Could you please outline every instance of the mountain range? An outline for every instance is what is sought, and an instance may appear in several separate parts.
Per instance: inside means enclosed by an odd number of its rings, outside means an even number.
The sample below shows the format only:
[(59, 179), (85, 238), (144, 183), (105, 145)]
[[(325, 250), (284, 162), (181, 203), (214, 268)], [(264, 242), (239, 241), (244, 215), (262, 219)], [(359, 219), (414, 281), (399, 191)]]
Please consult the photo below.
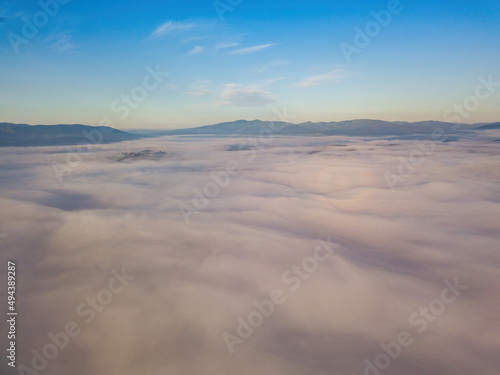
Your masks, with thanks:
[(108, 143), (139, 139), (144, 136), (128, 133), (109, 127), (98, 127), (82, 125), (36, 125), (5, 123), (0, 123), (0, 147), (33, 146), (75, 145), (78, 144), (103, 143)]
[(327, 136), (331, 135), (346, 136), (379, 137), (400, 137), (405, 138), (430, 136), (435, 129), (441, 129), (446, 135), (454, 135), (475, 130), (483, 130), (500, 129), (500, 123), (484, 124), (459, 124), (435, 121), (411, 122), (393, 122), (366, 119), (336, 122), (308, 122), (297, 124), (286, 122), (275, 122), (256, 120), (251, 121), (241, 120), (185, 129), (171, 130), (138, 130), (126, 132), (108, 127), (97, 127), (82, 125), (35, 125), (4, 123), (0, 123), (0, 147), (19, 146), (44, 146), (98, 143), (108, 143), (135, 140), (147, 137), (153, 137), (169, 135), (201, 135), (224, 136), (256, 136), (260, 134), (265, 136), (270, 134), (288, 136)]
[[(352, 136), (380, 137), (385, 136), (396, 136), (421, 135), (431, 134), (434, 129), (440, 128), (447, 134), (455, 134), (462, 131), (478, 129), (486, 124), (459, 124), (435, 121), (413, 122), (415, 123), (403, 122), (392, 122), (377, 120), (362, 119), (356, 120), (336, 122), (307, 122), (298, 124), (294, 124), (286, 122), (275, 122), (255, 120), (251, 121), (243, 120), (193, 128), (155, 132), (165, 135), (257, 135), (261, 132), (266, 132), (273, 131), (274, 134), (287, 135), (312, 135), (325, 136), (329, 135)], [(154, 130), (149, 134), (155, 134)]]

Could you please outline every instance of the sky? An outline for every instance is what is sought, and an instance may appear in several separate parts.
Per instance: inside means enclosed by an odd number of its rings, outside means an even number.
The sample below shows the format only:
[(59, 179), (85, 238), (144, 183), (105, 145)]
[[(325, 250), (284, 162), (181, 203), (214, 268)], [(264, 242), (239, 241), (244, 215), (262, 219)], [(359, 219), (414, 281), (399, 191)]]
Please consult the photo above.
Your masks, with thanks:
[[(33, 124), (78, 123), (92, 125), (108, 125), (119, 129), (180, 128), (243, 119), (284, 120), (296, 123), (308, 121), (337, 121), (364, 118), (398, 121), (444, 120), (446, 112), (475, 95), (482, 78), (500, 83), (500, 23), (500, 2), (492, 0), (474, 2), (458, 0), (432, 1), (393, 0), (389, 1), (263, 1), (259, 0), (107, 1), (48, 0), (24, 2), (6, 0), (0, 6), (0, 121)], [(495, 122), (499, 120), (500, 99), (497, 91), (468, 112), (463, 122)]]

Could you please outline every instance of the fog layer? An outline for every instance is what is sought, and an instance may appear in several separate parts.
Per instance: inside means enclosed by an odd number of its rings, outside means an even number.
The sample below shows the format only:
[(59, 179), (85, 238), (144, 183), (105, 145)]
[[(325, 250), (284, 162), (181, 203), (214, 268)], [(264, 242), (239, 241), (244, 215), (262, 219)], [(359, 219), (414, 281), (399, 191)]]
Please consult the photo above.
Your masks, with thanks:
[[(165, 375), (223, 374), (317, 375), (406, 374), (498, 375), (500, 332), (498, 312), (500, 308), (500, 149), (494, 135), (436, 144), (428, 155), (410, 154), (419, 148), (415, 142), (340, 138), (286, 137), (262, 141), (256, 139), (168, 137), (92, 147), (58, 177), (57, 166), (68, 166), (66, 147), (0, 149), (0, 232), (8, 235), (0, 244), (4, 265), (9, 258), (17, 263), (18, 364), (32, 369), (33, 349), (40, 353), (52, 342), (48, 335), (64, 331), (68, 322), (75, 322), (81, 331), (39, 372), (48, 374)], [(257, 309), (254, 303), (266, 300), (277, 288), (283, 295), (280, 302), (247, 339), (238, 336), (238, 325)], [(289, 272), (315, 254), (315, 249), (329, 238), (334, 247), (328, 258), (301, 277)], [(104, 297), (112, 279), (124, 272), (131, 276), (104, 306), (98, 305), (91, 320), (88, 298)], [(396, 341), (401, 332), (407, 332), (412, 342), (385, 367), (381, 344)], [(167, 152), (161, 159), (122, 158), (123, 153), (144, 151)], [(457, 282), (465, 287), (447, 293), (443, 304), (443, 288)], [(228, 346), (226, 332), (239, 341)], [(2, 371), (21, 374), (4, 365)], [(366, 370), (369, 362), (377, 369)]]

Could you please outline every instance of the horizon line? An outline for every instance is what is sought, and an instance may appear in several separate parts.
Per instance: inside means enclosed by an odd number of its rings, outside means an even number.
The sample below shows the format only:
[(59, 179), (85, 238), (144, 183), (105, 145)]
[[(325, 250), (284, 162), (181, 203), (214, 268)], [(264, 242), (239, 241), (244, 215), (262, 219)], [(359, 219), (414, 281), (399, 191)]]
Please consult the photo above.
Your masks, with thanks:
[[(351, 120), (329, 121), (305, 121), (298, 123), (294, 123), (286, 121), (272, 120), (265, 120), (255, 119), (253, 120), (239, 119), (231, 121), (226, 121), (202, 125), (193, 125), (188, 127), (176, 128), (133, 128), (135, 127), (123, 128), (129, 130), (176, 130), (196, 128), (215, 125), (233, 123), (243, 121), (248, 122), (285, 123), (297, 126), (308, 123), (336, 123), (360, 121), (379, 121), (389, 123), (401, 123), (414, 124), (428, 122), (433, 122), (447, 124), (478, 125), (487, 125), (496, 123), (500, 121), (484, 122), (474, 122), (470, 123), (464, 122), (450, 122), (439, 120), (430, 120), (408, 121), (399, 120), (393, 121), (365, 118), (356, 118)], [(35, 126), (73, 126), (77, 125), (95, 127), (107, 127), (120, 130), (122, 129), (111, 125), (92, 125), (80, 123), (64, 123), (42, 124), (18, 123), (2, 121), (0, 124), (22, 125)]]

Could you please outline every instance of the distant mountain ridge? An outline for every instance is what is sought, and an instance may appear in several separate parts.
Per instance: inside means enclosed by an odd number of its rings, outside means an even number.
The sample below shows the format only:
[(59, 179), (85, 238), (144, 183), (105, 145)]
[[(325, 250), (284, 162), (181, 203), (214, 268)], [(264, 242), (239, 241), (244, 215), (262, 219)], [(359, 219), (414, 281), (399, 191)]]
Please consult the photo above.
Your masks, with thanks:
[(36, 125), (5, 123), (0, 123), (0, 147), (44, 146), (71, 145), (82, 144), (109, 143), (140, 139), (142, 135), (128, 133), (109, 127), (99, 127), (75, 124), (76, 125)]
[[(256, 120), (251, 121), (245, 120), (241, 120), (185, 129), (181, 129), (169, 131), (156, 131), (164, 135), (257, 135), (262, 132), (271, 132), (278, 135), (310, 135), (325, 136), (329, 135), (374, 137), (383, 136), (405, 136), (430, 134), (436, 129), (440, 128), (447, 134), (454, 134), (464, 131), (468, 131), (478, 129), (484, 129), (490, 125), (480, 124), (459, 124), (435, 121), (426, 121), (410, 123), (408, 122), (392, 122), (377, 120), (362, 119), (337, 122), (306, 122), (298, 124), (294, 124), (286, 122), (275, 122)], [(152, 136), (155, 131), (151, 131)]]
[(399, 137), (430, 136), (434, 130), (440, 129), (447, 135), (457, 134), (463, 131), (500, 129), (500, 123), (484, 124), (459, 124), (435, 121), (409, 122), (391, 122), (379, 120), (360, 119), (356, 120), (333, 122), (307, 122), (296, 124), (285, 122), (276, 122), (256, 120), (251, 121), (241, 120), (197, 127), (193, 128), (172, 130), (141, 130), (126, 132), (109, 127), (99, 127), (75, 124), (71, 125), (36, 125), (5, 123), (0, 123), (0, 147), (39, 146), (49, 146), (100, 143), (110, 143), (135, 140), (148, 137), (172, 135), (256, 136), (260, 134), (266, 137), (270, 134), (287, 136), (328, 136), (332, 135), (345, 136), (378, 137)]
[(480, 126), (478, 129), (481, 130), (489, 130), (500, 129), (500, 122), (496, 122), (498, 123), (494, 123)]

